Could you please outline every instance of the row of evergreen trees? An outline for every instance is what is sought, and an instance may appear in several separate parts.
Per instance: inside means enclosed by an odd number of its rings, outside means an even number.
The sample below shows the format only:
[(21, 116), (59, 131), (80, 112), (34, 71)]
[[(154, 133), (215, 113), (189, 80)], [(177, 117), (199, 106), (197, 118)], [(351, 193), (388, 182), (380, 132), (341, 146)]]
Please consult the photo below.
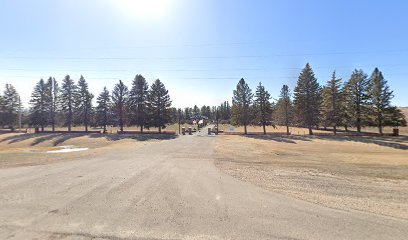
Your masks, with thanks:
[(170, 120), (171, 114), (171, 102), (169, 94), (162, 82), (158, 79), (149, 87), (147, 82), (142, 75), (136, 75), (133, 81), (130, 89), (120, 80), (115, 86), (111, 94), (105, 86), (102, 91), (96, 99), (97, 105), (93, 106), (94, 95), (89, 90), (87, 82), (82, 75), (76, 84), (68, 74), (63, 80), (60, 87), (55, 78), (50, 77), (47, 82), (42, 79), (37, 83), (32, 94), (30, 102), (30, 125), (38, 127), (43, 131), (45, 127), (50, 126), (54, 132), (58, 118), (63, 120), (63, 125), (67, 127), (70, 133), (72, 126), (84, 126), (86, 132), (90, 126), (98, 126), (103, 127), (105, 133), (107, 125), (118, 125), (122, 132), (125, 125), (134, 125), (139, 126), (141, 131), (145, 128), (156, 127), (161, 131)]
[(14, 129), (15, 126), (19, 119), (19, 116), (21, 112), (22, 108), (19, 94), (17, 92), (14, 86), (10, 84), (6, 84), (4, 90), (2, 94), (0, 92), (0, 126), (3, 128), (9, 128)]
[(289, 135), (289, 126), (301, 126), (309, 129), (309, 134), (314, 134), (312, 129), (320, 126), (332, 128), (335, 134), (339, 126), (344, 127), (346, 131), (351, 127), (355, 127), (359, 133), (364, 126), (377, 126), (380, 134), (383, 134), (383, 126), (406, 126), (406, 120), (401, 111), (391, 104), (393, 94), (381, 72), (376, 67), (369, 78), (362, 70), (355, 70), (348, 81), (344, 82), (336, 77), (335, 71), (331, 79), (323, 87), (319, 84), (310, 65), (306, 64), (299, 77), (294, 92), (293, 102), (288, 86), (284, 84), (276, 104), (271, 103), (271, 96), (261, 83), (258, 85), (254, 96), (244, 79), (240, 80), (233, 94), (231, 121), (233, 125), (243, 125), (247, 135), (247, 126), (251, 124), (262, 125), (266, 134), (265, 126), (271, 124), (285, 125)]
[(217, 106), (209, 106), (203, 105), (200, 109), (196, 104), (193, 108), (189, 107), (184, 108), (184, 110), (178, 108), (178, 112), (180, 112), (180, 117), (181, 123), (191, 123), (195, 120), (208, 119), (208, 120), (219, 121), (222, 123), (228, 123), (230, 122), (231, 114), (231, 107), (228, 101), (226, 101)]
[[(309, 63), (300, 73), (292, 98), (288, 85), (283, 85), (279, 98), (273, 102), (269, 93), (261, 83), (257, 87), (254, 95), (244, 79), (241, 79), (233, 93), (232, 106), (227, 100), (218, 106), (187, 107), (183, 109), (172, 108), (170, 97), (164, 85), (160, 80), (156, 80), (149, 88), (148, 83), (142, 75), (136, 75), (130, 89), (120, 80), (110, 94), (106, 86), (96, 99), (97, 106), (93, 106), (94, 95), (89, 91), (87, 82), (82, 75), (76, 84), (69, 75), (64, 78), (61, 85), (51, 76), (46, 82), (42, 78), (36, 85), (32, 93), (27, 124), (43, 129), (51, 125), (53, 132), (57, 126), (66, 126), (70, 132), (73, 126), (84, 126), (86, 132), (90, 126), (102, 126), (106, 132), (106, 125), (117, 125), (122, 132), (125, 126), (134, 125), (139, 126), (142, 132), (144, 128), (157, 127), (160, 131), (169, 123), (191, 123), (195, 120), (207, 119), (222, 123), (230, 123), (237, 126), (243, 125), (246, 133), (248, 125), (262, 125), (266, 134), (266, 125), (285, 125), (288, 135), (290, 131), (289, 126), (297, 126), (309, 128), (309, 134), (313, 134), (313, 128), (323, 127), (333, 129), (335, 134), (339, 126), (347, 131), (349, 127), (355, 127), (359, 133), (364, 126), (377, 126), (381, 134), (384, 126), (402, 126), (407, 125), (404, 116), (396, 107), (391, 105), (393, 94), (381, 72), (376, 68), (369, 78), (362, 70), (355, 70), (348, 81), (344, 82), (333, 73), (332, 77), (324, 86), (320, 86)], [(10, 84), (6, 84), (3, 94), (0, 94), (0, 126), (12, 128), (16, 126), (21, 108), (20, 98), (15, 88)]]

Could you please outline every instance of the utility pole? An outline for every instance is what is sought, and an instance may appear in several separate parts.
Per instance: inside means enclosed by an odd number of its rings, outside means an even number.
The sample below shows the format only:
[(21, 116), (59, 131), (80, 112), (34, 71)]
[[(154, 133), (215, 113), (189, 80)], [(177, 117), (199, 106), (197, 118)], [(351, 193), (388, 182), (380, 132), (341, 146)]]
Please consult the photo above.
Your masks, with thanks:
[(18, 99), (19, 103), (19, 132), (21, 132), (22, 128), (22, 111), (21, 100), (20, 95)]
[(218, 127), (219, 119), (219, 111), (218, 113), (219, 108), (217, 106), (216, 111), (216, 124), (217, 130), (219, 126)]
[(52, 104), (51, 108), (52, 114), (51, 112), (52, 116), (51, 115), (52, 119), (52, 132), (56, 131), (55, 130), (55, 110), (56, 102), (55, 104), (56, 99), (55, 92), (55, 78), (52, 77)]
[(181, 132), (181, 109), (178, 109), (178, 119), (179, 131), (179, 135)]

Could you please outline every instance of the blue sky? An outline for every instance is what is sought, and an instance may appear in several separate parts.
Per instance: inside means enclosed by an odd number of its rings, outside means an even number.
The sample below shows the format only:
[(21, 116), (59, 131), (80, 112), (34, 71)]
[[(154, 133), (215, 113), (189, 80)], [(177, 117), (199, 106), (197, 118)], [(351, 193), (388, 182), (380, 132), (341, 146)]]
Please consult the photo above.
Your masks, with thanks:
[(33, 87), (39, 79), (53, 76), (60, 82), (67, 73), (77, 81), (82, 73), (96, 96), (106, 85), (110, 90), (119, 79), (129, 85), (136, 74), (142, 74), (151, 82), (158, 77), (165, 83), (176, 107), (199, 105), (214, 105), (231, 98), (232, 91), (241, 77), (245, 78), (253, 89), (261, 81), (276, 99), (282, 84), (288, 84), (293, 90), (300, 69), (309, 61), (320, 83), (325, 84), (335, 69), (339, 77), (347, 80), (354, 68), (361, 68), (370, 75), (376, 65), (380, 68), (395, 93), (394, 104), (400, 106), (408, 106), (407, 78), (408, 74), (408, 3), (404, 1), (344, 1), (204, 0), (38, 0), (34, 1), (12, 0), (0, 0), (0, 85), (11, 83), (16, 86), (27, 105)]

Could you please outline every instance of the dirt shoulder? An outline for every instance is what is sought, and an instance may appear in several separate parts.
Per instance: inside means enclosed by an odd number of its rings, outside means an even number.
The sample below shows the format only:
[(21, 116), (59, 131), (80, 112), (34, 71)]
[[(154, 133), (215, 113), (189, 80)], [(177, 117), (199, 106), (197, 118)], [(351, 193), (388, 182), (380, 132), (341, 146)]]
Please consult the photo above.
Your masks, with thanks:
[(272, 137), (254, 136), (250, 137), (236, 136), (221, 136), (217, 139), (215, 164), (225, 172), (239, 179), (250, 182), (263, 188), (322, 205), (333, 208), (347, 210), (354, 209), (401, 218), (408, 219), (408, 163), (407, 152), (408, 142), (406, 137), (394, 138), (340, 138), (334, 137), (328, 138), (290, 137)]
[[(108, 154), (113, 154), (118, 151), (124, 151), (136, 148), (163, 140), (169, 140), (177, 137), (172, 135), (129, 135), (107, 134), (70, 134), (66, 133), (62, 134), (27, 134), (11, 133), (9, 134), (0, 134), (0, 168), (4, 168), (39, 165), (59, 162), (63, 161), (84, 160)], [(82, 148), (87, 150), (75, 152), (55, 153), (48, 153), (46, 152), (59, 150), (65, 148), (70, 148), (75, 149)]]

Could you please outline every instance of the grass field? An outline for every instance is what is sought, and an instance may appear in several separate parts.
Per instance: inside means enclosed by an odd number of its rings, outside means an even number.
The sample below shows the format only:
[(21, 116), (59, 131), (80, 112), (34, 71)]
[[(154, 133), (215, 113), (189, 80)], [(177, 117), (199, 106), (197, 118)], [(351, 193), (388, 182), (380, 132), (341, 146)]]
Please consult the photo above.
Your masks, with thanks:
[[(168, 124), (162, 131), (178, 133), (179, 129), (179, 128), (178, 124)], [(108, 126), (107, 128), (107, 132), (110, 133), (117, 133), (119, 129), (119, 127), (118, 126), (112, 127), (113, 126)], [(132, 126), (130, 127), (124, 127), (124, 131), (140, 131), (140, 127)], [(72, 131), (83, 131), (86, 129), (82, 126), (74, 126), (76, 127), (72, 127)], [(148, 129), (144, 128), (144, 132), (158, 132), (158, 128), (152, 127)], [(67, 131), (67, 127), (56, 127), (55, 130), (58, 131)], [(102, 131), (102, 129), (101, 128), (97, 128), (89, 127), (88, 131)], [(186, 124), (179, 126), (182, 127), (187, 127), (185, 128), (191, 127), (189, 126), (194, 127), (194, 126)], [(50, 131), (52, 131), (51, 127), (47, 127), (43, 130)], [(34, 133), (34, 128), (29, 128), (31, 129), (28, 129), (30, 133)]]
[[(9, 133), (7, 134), (0, 134), (0, 168), (35, 165), (51, 163), (81, 158), (90, 158), (98, 154), (103, 154), (106, 152), (125, 151), (130, 148), (136, 148), (146, 144), (150, 144), (162, 140), (169, 140), (178, 137), (174, 135), (151, 135), (147, 134), (143, 135), (129, 135), (107, 134), (77, 134), (73, 133), (55, 134), (48, 134), (44, 133), (36, 134), (31, 134)], [(66, 146), (71, 146), (74, 148), (88, 148), (89, 150), (81, 152), (75, 152), (56, 154), (47, 154), (48, 151), (58, 150)]]
[(408, 137), (404, 136), (396, 137), (330, 137), (286, 136), (281, 137), (265, 136), (220, 136), (217, 140), (216, 152), (217, 156), (216, 165), (227, 173), (242, 180), (250, 182), (261, 187), (315, 203), (322, 204), (329, 207), (348, 210), (352, 209), (365, 211), (408, 219), (408, 159), (407, 155), (408, 147)]
[[(222, 125), (220, 123), (219, 128), (219, 129), (224, 131), (225, 132), (230, 133), (232, 128), (232, 132), (239, 132), (243, 133), (244, 132), (244, 128), (243, 126), (235, 127), (231, 125), (226, 124)], [(291, 134), (296, 135), (307, 135), (309, 130), (305, 128), (291, 127), (290, 126), (290, 130)], [(276, 128), (267, 125), (266, 130), (269, 133), (283, 132), (284, 134), (286, 131), (286, 127), (282, 126), (276, 126)], [(248, 126), (247, 129), (248, 132), (260, 133), (263, 132), (263, 128), (260, 126)], [(364, 132), (374, 133), (378, 133), (378, 128), (372, 127), (366, 127), (361, 130)], [(408, 127), (400, 127), (400, 135), (403, 135), (408, 136)], [(385, 127), (383, 131), (390, 134), (393, 132), (393, 128), (389, 127)], [(313, 129), (314, 134), (315, 133), (330, 133), (330, 131), (319, 130)], [(347, 130), (352, 131), (356, 131), (356, 129), (354, 128), (350, 128)], [(339, 128), (339, 130), (344, 130), (344, 128)]]

